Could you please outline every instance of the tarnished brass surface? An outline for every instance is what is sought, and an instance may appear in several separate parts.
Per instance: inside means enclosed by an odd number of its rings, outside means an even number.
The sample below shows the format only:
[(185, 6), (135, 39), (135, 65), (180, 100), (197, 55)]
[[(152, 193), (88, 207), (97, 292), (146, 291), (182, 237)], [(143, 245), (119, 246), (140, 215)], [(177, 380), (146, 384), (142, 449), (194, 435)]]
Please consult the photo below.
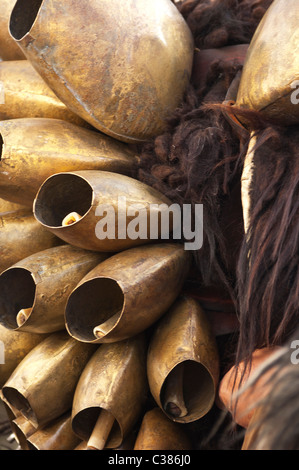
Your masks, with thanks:
[(26, 207), (26, 206), (8, 201), (4, 200), (5, 199), (0, 198), (0, 214), (2, 214), (6, 212), (12, 212), (16, 211), (20, 209), (25, 209)]
[(72, 450), (80, 443), (80, 439), (75, 435), (72, 429), (71, 422), (71, 416), (70, 411), (47, 425), (41, 429), (36, 430), (34, 433), (29, 436), (27, 441), (29, 450), (56, 450), (54, 451), (63, 450)]
[(192, 448), (190, 440), (181, 425), (172, 421), (157, 407), (147, 412), (144, 416), (134, 446), (134, 450), (191, 450)]
[[(147, 363), (147, 373), (151, 392), (156, 402), (169, 418), (180, 423), (192, 422), (202, 417), (210, 410), (214, 403), (219, 375), (219, 360), (217, 347), (215, 339), (211, 331), (211, 327), (204, 312), (194, 299), (181, 296), (159, 322), (149, 344)], [(184, 417), (177, 416), (164, 409), (166, 401), (166, 392), (167, 382), (171, 380), (171, 376), (182, 363), (184, 367), (182, 394), (188, 412)], [(173, 388), (180, 394), (179, 385), (172, 383)]]
[(64, 414), (71, 409), (73, 397), (77, 383), (86, 364), (94, 351), (94, 347), (74, 340), (64, 330), (50, 335), (28, 353), (16, 368), (2, 389), (3, 397), (37, 428), (41, 427)]
[[(169, 210), (171, 203), (169, 199), (155, 189), (129, 176), (110, 172), (82, 170), (63, 173), (58, 173), (48, 178), (42, 185), (37, 194), (34, 204), (34, 214), (37, 220), (46, 228), (63, 240), (73, 245), (90, 250), (114, 252), (123, 250), (137, 245), (149, 243), (151, 240), (150, 229), (161, 216), (169, 217), (170, 234), (173, 221), (172, 214)], [(82, 216), (77, 222), (66, 226), (61, 225), (64, 217), (71, 212), (76, 212)], [(135, 224), (136, 217), (139, 217), (139, 238), (134, 237), (138, 227), (132, 230), (133, 236), (130, 236), (129, 224)], [(105, 234), (105, 238), (97, 236), (97, 226), (100, 222), (108, 227), (102, 230)], [(157, 225), (157, 239), (162, 236), (161, 221)]]
[(236, 106), (261, 112), (264, 117), (273, 119), (284, 125), (299, 123), (299, 106), (292, 103), (291, 96), (295, 90), (292, 84), (296, 85), (297, 91), (299, 86), (295, 82), (299, 80), (299, 56), (298, 52), (299, 36), (298, 24), (299, 18), (298, 0), (274, 0), (261, 21), (250, 44), (244, 65), (236, 101)]
[(75, 433), (84, 441), (88, 441), (98, 418), (101, 408), (108, 411), (115, 417), (115, 422), (106, 444), (106, 448), (114, 448), (120, 446), (126, 436), (132, 429), (141, 415), (148, 391), (148, 387), (146, 375), (146, 346), (143, 335), (138, 335), (131, 339), (111, 344), (100, 345), (89, 361), (80, 378), (74, 396), (72, 412), (72, 426)]
[[(35, 333), (49, 333), (64, 329), (65, 325), (64, 313), (69, 295), (83, 277), (101, 262), (107, 258), (107, 254), (96, 253), (83, 250), (67, 245), (63, 245), (36, 253), (20, 261), (0, 274), (0, 321), (7, 328)], [(28, 318), (18, 322), (18, 313), (23, 309), (28, 309)]]
[(9, 25), (10, 15), (14, 7), (16, 0), (1, 0), (0, 15), (0, 59), (5, 60), (17, 60), (26, 59), (21, 49), (11, 36), (9, 32)]
[(61, 119), (83, 127), (87, 127), (92, 128), (89, 124), (73, 113), (62, 103), (39, 75), (28, 60), (18, 60), (14, 61), (6, 61), (0, 62), (0, 82), (2, 86), (3, 100), (0, 104), (0, 120), (14, 119), (19, 118), (50, 118)]
[(25, 118), (8, 120), (0, 122), (0, 198), (32, 207), (33, 201), (40, 186), (49, 176), (59, 172), (82, 170), (99, 170), (112, 171), (118, 173), (131, 174), (136, 165), (136, 157), (128, 148), (128, 146), (98, 132), (87, 129), (65, 121), (45, 118)]
[(165, 313), (179, 294), (183, 283), (189, 271), (191, 260), (190, 252), (184, 250), (183, 244), (164, 244), (150, 245), (130, 249), (112, 256), (87, 274), (80, 282), (69, 297), (65, 313), (65, 324), (70, 335), (81, 341), (97, 343), (115, 342), (131, 337), (146, 329)]
[(33, 254), (62, 244), (61, 240), (54, 235), (39, 224), (33, 215), (32, 210), (27, 208), (16, 211), (2, 214), (0, 212), (0, 273), (21, 260)]
[(0, 324), (0, 340), (4, 347), (4, 364), (0, 363), (0, 388), (3, 386), (17, 366), (29, 352), (45, 338), (45, 336), (40, 334), (35, 334), (19, 332), (13, 331), (6, 328)]
[(22, 450), (29, 450), (28, 442), (28, 438), (35, 432), (36, 432), (36, 428), (23, 416), (21, 415), (15, 419), (11, 422), (13, 432)]
[(124, 0), (120, 2), (116, 0), (82, 0), (65, 0), (62, 7), (61, 0), (18, 0), (10, 18), (10, 32), (32, 64), (61, 100), (74, 112), (98, 129), (120, 140), (133, 142), (147, 140), (160, 133), (166, 126), (166, 118), (180, 103), (189, 81), (192, 67), (193, 51), (193, 39), (189, 28), (180, 13), (170, 0)]

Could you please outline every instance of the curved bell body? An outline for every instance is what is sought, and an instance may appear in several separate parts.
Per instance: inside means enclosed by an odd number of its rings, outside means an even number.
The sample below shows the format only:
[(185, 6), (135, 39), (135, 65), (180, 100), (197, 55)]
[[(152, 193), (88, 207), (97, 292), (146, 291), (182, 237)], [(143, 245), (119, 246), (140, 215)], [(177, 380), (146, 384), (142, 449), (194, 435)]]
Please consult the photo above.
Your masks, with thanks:
[[(169, 217), (169, 232), (171, 232), (175, 223), (170, 209), (171, 203), (165, 196), (153, 188), (129, 176), (110, 172), (84, 170), (65, 173), (58, 173), (48, 178), (41, 186), (34, 202), (34, 214), (37, 220), (47, 229), (66, 242), (85, 249), (99, 251), (116, 252), (155, 240), (160, 238), (164, 226), (161, 222), (163, 217)], [(71, 224), (64, 224), (65, 216), (74, 212), (80, 215), (80, 219)]]
[(2, 85), (3, 98), (0, 106), (0, 120), (14, 119), (19, 118), (48, 118), (61, 119), (83, 127), (89, 127), (91, 126), (69, 110), (56, 96), (36, 71), (28, 60), (16, 60), (14, 61), (6, 61), (0, 62), (0, 82)]
[(65, 323), (68, 331), (76, 340), (97, 343), (114, 342), (129, 338), (143, 331), (155, 322), (167, 310), (178, 295), (189, 270), (191, 261), (190, 253), (185, 251), (182, 245), (172, 244), (161, 244), (129, 249), (112, 256), (87, 274), (80, 282), (69, 297), (65, 312)]
[(268, 9), (260, 23), (251, 41), (245, 61), (236, 101), (236, 106), (260, 112), (262, 116), (284, 125), (299, 123), (298, 89), (299, 85), (298, 28), (299, 13), (297, 0), (286, 1), (282, 0), (275, 0)]
[(64, 312), (68, 297), (81, 279), (91, 270), (108, 256), (86, 251), (68, 245), (64, 245), (39, 252), (22, 260), (0, 274), (0, 289), (1, 293), (0, 304), (0, 321), (7, 328), (37, 333), (49, 333), (61, 330), (65, 328)]
[(190, 450), (192, 447), (189, 439), (181, 425), (172, 421), (167, 418), (160, 408), (157, 407), (145, 413), (134, 446), (134, 450)]
[(0, 19), (0, 59), (5, 60), (20, 60), (26, 58), (21, 49), (16, 43), (10, 35), (9, 30), (9, 21), (11, 13), (15, 5), (16, 0), (1, 0)]
[(45, 339), (45, 335), (32, 333), (17, 332), (6, 328), (0, 324), (0, 389), (3, 386), (17, 366), (32, 349)]
[[(141, 415), (148, 391), (148, 386), (146, 376), (146, 351), (145, 338), (141, 335), (128, 340), (109, 344), (100, 345), (89, 361), (81, 375), (74, 396), (72, 412), (72, 428), (77, 435), (91, 447), (94, 437), (99, 443), (103, 436), (102, 447), (115, 448), (121, 445), (124, 439), (132, 429)], [(111, 417), (110, 425), (107, 429), (104, 420), (105, 416)], [(95, 426), (99, 421), (100, 426)], [(100, 446), (96, 445), (97, 450)]]
[(21, 209), (26, 209), (26, 206), (8, 201), (4, 199), (0, 198), (0, 214), (2, 214), (8, 212), (14, 212)]
[(14, 371), (2, 389), (4, 399), (22, 413), (36, 428), (41, 427), (64, 414), (71, 409), (73, 397), (77, 383), (84, 368), (94, 350), (91, 346), (74, 340), (64, 331), (50, 335), (28, 353)]
[(61, 171), (92, 170), (102, 170), (130, 174), (134, 170), (136, 161), (133, 153), (128, 149), (127, 145), (116, 141), (102, 134), (62, 120), (47, 118), (25, 118), (4, 121), (0, 122), (0, 196), (10, 201), (32, 207), (33, 201), (40, 186), (49, 176)]
[(71, 416), (70, 412), (69, 412), (58, 418), (41, 429), (35, 430), (35, 432), (30, 435), (27, 440), (28, 450), (56, 450), (72, 450), (80, 443), (80, 439), (73, 433), (71, 423)]
[(152, 394), (160, 408), (164, 411), (168, 418), (181, 423), (191, 422), (201, 418), (210, 410), (215, 401), (219, 372), (219, 358), (215, 339), (211, 331), (211, 326), (199, 305), (193, 298), (179, 298), (169, 311), (159, 322), (150, 342), (147, 363), (147, 371), (150, 389)]
[(81, 1), (79, 5), (76, 0), (64, 0), (63, 7), (59, 0), (18, 0), (10, 18), (10, 32), (29, 60), (59, 98), (73, 111), (96, 128), (117, 139), (129, 142), (135, 142), (147, 140), (161, 132), (165, 127), (165, 119), (179, 105), (188, 84), (192, 68), (193, 50), (193, 41), (191, 33), (183, 18), (170, 0), (122, 0)]
[(13, 420), (11, 424), (13, 432), (22, 450), (29, 450), (28, 442), (28, 438), (35, 432), (36, 432), (36, 429), (24, 416), (20, 415), (18, 417)]
[(0, 273), (21, 260), (33, 254), (62, 244), (60, 240), (38, 223), (32, 213), (29, 209), (24, 209), (16, 211), (0, 214)]

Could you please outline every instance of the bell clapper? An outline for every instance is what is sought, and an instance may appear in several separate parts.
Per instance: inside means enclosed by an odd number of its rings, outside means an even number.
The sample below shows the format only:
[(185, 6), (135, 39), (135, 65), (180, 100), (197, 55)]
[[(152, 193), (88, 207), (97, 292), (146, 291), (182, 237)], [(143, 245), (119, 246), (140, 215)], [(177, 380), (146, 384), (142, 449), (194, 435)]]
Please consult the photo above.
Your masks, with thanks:
[(87, 448), (90, 450), (103, 450), (105, 447), (107, 441), (115, 420), (114, 416), (108, 411), (104, 409), (101, 409), (99, 416), (87, 443)]
[(183, 394), (183, 385), (184, 365), (183, 363), (179, 363), (168, 376), (165, 386), (165, 393), (164, 408), (166, 412), (174, 417), (183, 417), (187, 415), (188, 411), (185, 404)]
[(116, 323), (119, 316), (119, 312), (116, 314), (115, 314), (111, 317), (105, 322), (99, 325), (94, 328), (93, 333), (96, 338), (100, 339), (106, 335), (113, 327), (115, 323)]
[(17, 315), (16, 320), (18, 327), (20, 327), (26, 322), (30, 315), (32, 311), (32, 308), (26, 308), (20, 310)]
[(65, 216), (62, 222), (62, 226), (66, 226), (71, 225), (76, 222), (80, 220), (82, 217), (81, 215), (76, 212), (72, 212)]

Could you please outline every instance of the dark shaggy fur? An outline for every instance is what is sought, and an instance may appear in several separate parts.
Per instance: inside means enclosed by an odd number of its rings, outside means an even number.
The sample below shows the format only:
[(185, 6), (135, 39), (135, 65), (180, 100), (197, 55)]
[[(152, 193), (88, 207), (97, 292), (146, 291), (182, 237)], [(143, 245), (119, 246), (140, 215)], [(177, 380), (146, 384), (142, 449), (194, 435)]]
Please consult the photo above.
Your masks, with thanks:
[(244, 240), (238, 263), (238, 297), (240, 316), (240, 336), (237, 360), (249, 358), (255, 349), (271, 345), (282, 345), (298, 325), (299, 317), (299, 157), (299, 125), (283, 128), (271, 126), (259, 132), (254, 156), (255, 168), (253, 181), (251, 187), (251, 221), (247, 243)]

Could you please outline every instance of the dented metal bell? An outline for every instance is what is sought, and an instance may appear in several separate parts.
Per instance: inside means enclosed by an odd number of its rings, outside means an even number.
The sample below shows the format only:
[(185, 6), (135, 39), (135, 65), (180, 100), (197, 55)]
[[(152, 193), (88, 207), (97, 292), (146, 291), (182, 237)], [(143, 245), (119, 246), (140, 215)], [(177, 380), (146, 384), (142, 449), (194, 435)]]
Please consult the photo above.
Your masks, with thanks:
[(29, 208), (19, 210), (0, 214), (0, 273), (21, 260), (33, 254), (62, 244), (61, 240), (43, 227), (37, 222), (32, 212)]
[(94, 351), (94, 347), (74, 340), (64, 330), (50, 335), (29, 352), (16, 368), (2, 389), (3, 396), (8, 403), (14, 407), (37, 428), (44, 426), (68, 411), (71, 410), (73, 397), (77, 383), (86, 364)]
[(147, 371), (150, 389), (156, 402), (169, 419), (181, 423), (192, 422), (201, 418), (211, 410), (215, 400), (219, 374), (219, 360), (216, 342), (209, 322), (205, 314), (199, 305), (194, 299), (186, 297), (180, 297), (157, 325), (150, 342), (147, 361)]
[(146, 375), (146, 343), (143, 335), (138, 335), (133, 338), (111, 344), (100, 345), (87, 364), (82, 373), (75, 391), (72, 410), (72, 429), (82, 440), (87, 442), (87, 447), (92, 450), (101, 450), (105, 448), (115, 448), (121, 445), (124, 439), (132, 429), (141, 415), (148, 391), (148, 385)]
[(112, 256), (88, 273), (79, 283), (69, 297), (65, 311), (65, 324), (69, 334), (79, 341), (98, 343), (114, 342), (129, 338), (145, 330), (163, 315), (177, 297), (188, 274), (191, 263), (191, 257), (190, 252), (184, 250), (183, 245), (166, 243), (164, 244), (150, 245), (130, 249)]
[(298, 90), (299, 84), (298, 29), (299, 12), (297, 0), (291, 0), (287, 2), (283, 0), (274, 0), (259, 24), (249, 46), (242, 73), (236, 100), (236, 106), (255, 111), (259, 111), (263, 118), (270, 119), (283, 125), (295, 124), (299, 122)]
[(0, 120), (14, 119), (19, 118), (48, 118), (61, 119), (83, 127), (87, 127), (92, 128), (89, 124), (73, 113), (62, 103), (39, 75), (28, 60), (16, 60), (12, 61), (6, 61), (0, 62), (0, 82), (2, 87), (1, 91), (0, 112)]
[(16, 211), (20, 209), (26, 209), (26, 206), (8, 201), (4, 200), (5, 199), (0, 198), (0, 214), (4, 214), (3, 213)]
[(192, 449), (191, 441), (181, 425), (172, 421), (163, 413), (161, 409), (157, 407), (146, 412), (143, 418), (134, 446), (134, 450), (178, 450), (188, 450)]
[(35, 432), (30, 435), (27, 440), (28, 450), (42, 450), (46, 451), (55, 450), (55, 451), (62, 450), (72, 450), (80, 443), (80, 439), (75, 434), (72, 429), (71, 420), (71, 413), (67, 412), (52, 422), (40, 429), (35, 430)]
[(17, 366), (32, 349), (45, 339), (45, 336), (41, 334), (18, 332), (6, 328), (0, 324), (0, 387), (1, 389)]
[(26, 58), (21, 49), (11, 36), (9, 32), (9, 26), (10, 16), (17, 0), (1, 0), (0, 17), (0, 59), (5, 60), (20, 60)]
[(0, 322), (7, 328), (34, 333), (49, 333), (61, 330), (65, 328), (64, 312), (68, 297), (77, 284), (85, 275), (102, 261), (107, 258), (107, 254), (96, 253), (83, 250), (67, 245), (63, 245), (36, 253), (20, 261), (0, 274)]
[(174, 4), (169, 0), (135, 0), (133, 6), (131, 0), (84, 0), (79, 3), (75, 0), (65, 0), (62, 5), (59, 0), (18, 0), (10, 18), (10, 33), (30, 61), (57, 96), (75, 113), (101, 131), (123, 141), (134, 142), (148, 140), (162, 131), (166, 126), (166, 119), (180, 103), (190, 79), (193, 55), (193, 39), (190, 29)]
[(167, 220), (165, 225), (171, 234), (175, 223), (175, 219), (170, 209), (171, 203), (169, 199), (152, 187), (129, 176), (108, 171), (82, 170), (55, 174), (49, 177), (41, 186), (34, 202), (34, 214), (37, 220), (47, 229), (66, 242), (85, 249), (106, 252), (117, 252), (128, 248), (158, 240), (163, 235), (163, 220)]
[(118, 142), (102, 134), (59, 119), (37, 118), (25, 118), (8, 120), (0, 122), (0, 197), (7, 200), (32, 207), (33, 201), (40, 186), (49, 176), (62, 171), (91, 170), (102, 170), (130, 174), (135, 169), (136, 159), (135, 155), (126, 144)]

